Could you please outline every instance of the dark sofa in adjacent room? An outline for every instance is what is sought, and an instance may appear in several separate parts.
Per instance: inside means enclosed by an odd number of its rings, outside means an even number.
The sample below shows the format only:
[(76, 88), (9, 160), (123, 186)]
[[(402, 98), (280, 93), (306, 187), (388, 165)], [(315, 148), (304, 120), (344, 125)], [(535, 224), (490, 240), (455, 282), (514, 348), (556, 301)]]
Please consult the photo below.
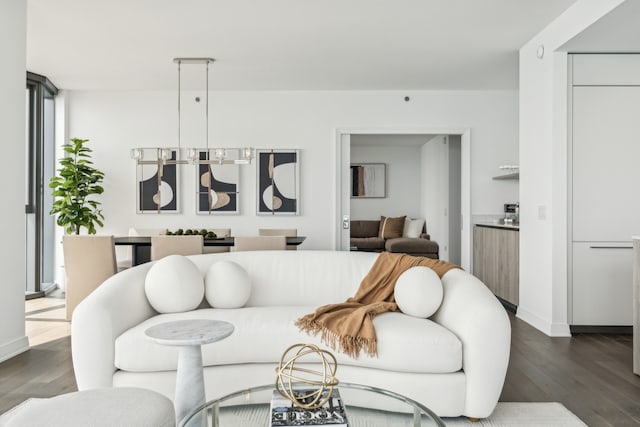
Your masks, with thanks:
[[(426, 225), (423, 225), (422, 230), (418, 237), (402, 237), (402, 231), (398, 234), (397, 227), (389, 232), (385, 226), (384, 235), (380, 226), (385, 217), (380, 220), (352, 220), (350, 224), (350, 242), (352, 250), (375, 252), (380, 252), (384, 251), (396, 253), (404, 253), (417, 256), (422, 256), (434, 259), (439, 259), (439, 247), (437, 242), (430, 240), (430, 236), (426, 232)], [(398, 221), (394, 225), (398, 226), (400, 222), (404, 223), (401, 216), (397, 218), (387, 218), (387, 220), (393, 220)], [(404, 229), (404, 226), (399, 229)]]

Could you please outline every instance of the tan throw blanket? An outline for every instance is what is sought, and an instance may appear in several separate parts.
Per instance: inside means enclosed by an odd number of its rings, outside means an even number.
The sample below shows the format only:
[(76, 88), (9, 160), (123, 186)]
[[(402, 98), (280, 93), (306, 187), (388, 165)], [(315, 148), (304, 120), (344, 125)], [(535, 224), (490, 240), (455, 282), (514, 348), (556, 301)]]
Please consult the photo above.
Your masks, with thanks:
[(343, 303), (326, 305), (316, 309), (314, 313), (308, 314), (298, 319), (295, 324), (302, 330), (314, 335), (321, 333), (321, 338), (323, 342), (335, 350), (341, 351), (356, 359), (363, 349), (370, 355), (377, 355), (377, 341), (373, 321), (373, 317), (380, 313), (399, 310), (394, 298), (394, 287), (399, 276), (408, 269), (415, 266), (423, 266), (431, 268), (441, 277), (450, 269), (459, 267), (445, 261), (394, 253), (383, 252), (378, 257), (368, 273), (363, 279), (355, 296), (348, 299)]

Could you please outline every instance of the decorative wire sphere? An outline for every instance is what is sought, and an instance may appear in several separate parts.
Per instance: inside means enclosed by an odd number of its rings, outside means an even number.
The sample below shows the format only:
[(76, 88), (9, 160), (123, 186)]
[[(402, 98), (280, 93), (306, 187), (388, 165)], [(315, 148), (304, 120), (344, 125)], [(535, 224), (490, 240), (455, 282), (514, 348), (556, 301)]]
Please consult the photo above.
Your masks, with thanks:
[[(275, 387), (279, 393), (290, 400), (297, 406), (304, 409), (314, 409), (322, 407), (331, 397), (334, 388), (340, 381), (336, 378), (337, 362), (335, 357), (331, 352), (322, 349), (312, 344), (296, 344), (289, 347), (283, 354), (278, 366)], [(303, 363), (322, 363), (322, 371), (301, 367)], [(310, 355), (312, 360), (302, 360)], [(290, 353), (294, 354), (287, 360)], [(296, 387), (294, 392), (294, 382)], [(313, 386), (313, 388), (305, 386)]]

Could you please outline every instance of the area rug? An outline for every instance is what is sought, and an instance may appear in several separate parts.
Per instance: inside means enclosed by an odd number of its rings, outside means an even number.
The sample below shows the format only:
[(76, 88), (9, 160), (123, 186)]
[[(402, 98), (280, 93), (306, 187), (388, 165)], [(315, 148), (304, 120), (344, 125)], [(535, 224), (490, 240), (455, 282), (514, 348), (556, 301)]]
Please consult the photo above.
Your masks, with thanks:
[[(455, 418), (444, 418), (443, 420), (447, 427), (469, 426), (480, 427), (583, 427), (587, 425), (561, 404), (553, 402), (543, 403), (522, 403), (500, 402), (490, 417), (474, 423), (463, 417)], [(352, 408), (351, 411), (359, 414), (350, 421), (350, 427), (410, 427), (414, 425), (412, 416), (381, 411), (372, 413), (371, 410), (363, 411), (358, 408)], [(223, 410), (219, 413), (223, 426), (225, 417), (233, 417), (235, 421), (233, 425), (237, 427), (264, 427), (268, 425), (268, 406), (243, 405), (232, 407), (227, 411)], [(29, 399), (24, 403), (0, 416), (0, 427), (4, 426), (13, 416), (18, 408), (23, 409), (37, 399)], [(238, 418), (242, 419), (239, 423)]]
[(444, 421), (447, 427), (467, 426), (486, 427), (509, 427), (513, 426), (520, 427), (583, 427), (588, 426), (575, 415), (561, 404), (556, 402), (533, 403), (499, 402), (493, 413), (489, 418), (483, 419), (478, 422), (471, 422), (465, 418), (445, 418)]

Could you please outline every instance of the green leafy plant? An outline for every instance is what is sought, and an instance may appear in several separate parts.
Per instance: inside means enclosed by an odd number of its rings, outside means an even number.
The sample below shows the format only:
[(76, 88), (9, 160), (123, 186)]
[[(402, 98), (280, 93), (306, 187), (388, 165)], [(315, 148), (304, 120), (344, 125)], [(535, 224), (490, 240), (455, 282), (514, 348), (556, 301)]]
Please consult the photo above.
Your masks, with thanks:
[(92, 199), (92, 196), (102, 194), (104, 190), (100, 184), (103, 180), (104, 173), (94, 168), (91, 159), (91, 149), (83, 145), (90, 140), (84, 139), (72, 138), (68, 144), (63, 145), (63, 149), (68, 155), (59, 160), (60, 167), (57, 171), (58, 175), (51, 178), (49, 185), (53, 190), (54, 202), (49, 214), (57, 216), (57, 224), (63, 227), (67, 234), (80, 234), (81, 227), (86, 227), (88, 234), (96, 234), (96, 224), (102, 227), (104, 218), (98, 201)]

